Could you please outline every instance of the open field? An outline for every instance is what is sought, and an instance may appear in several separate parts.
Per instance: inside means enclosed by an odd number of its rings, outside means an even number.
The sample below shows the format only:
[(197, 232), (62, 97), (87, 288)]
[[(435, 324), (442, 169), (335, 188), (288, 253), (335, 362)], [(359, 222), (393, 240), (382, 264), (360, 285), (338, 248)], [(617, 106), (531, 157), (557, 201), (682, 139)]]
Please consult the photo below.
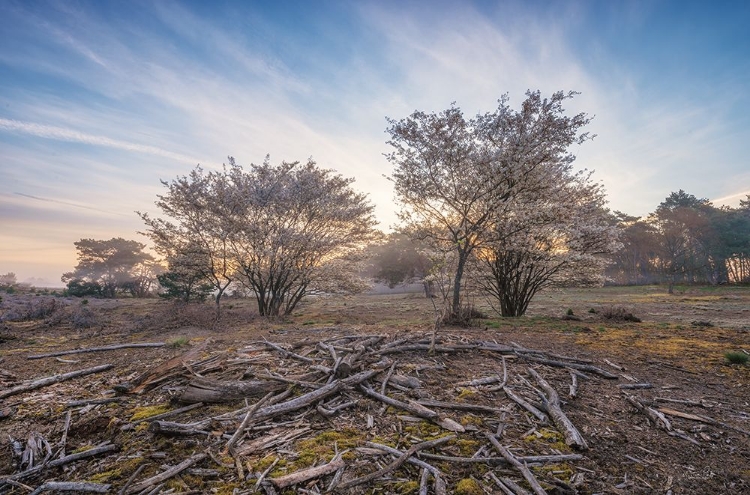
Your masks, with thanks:
[[(333, 473), (342, 464), (338, 493), (418, 493), (423, 468), (411, 461), (385, 471), (398, 458), (376, 449), (372, 443), (400, 450), (425, 449), (418, 457), (438, 472), (447, 493), (504, 493), (495, 478), (530, 488), (520, 471), (504, 462), (488, 434), (517, 457), (573, 455), (529, 464), (532, 473), (548, 493), (750, 493), (750, 364), (728, 364), (725, 353), (750, 351), (750, 287), (682, 287), (671, 297), (660, 286), (549, 291), (537, 297), (525, 318), (482, 318), (471, 328), (441, 328), (437, 353), (419, 347), (429, 339), (434, 320), (433, 303), (417, 294), (308, 299), (291, 318), (272, 320), (259, 319), (250, 300), (226, 299), (221, 320), (214, 326), (211, 305), (180, 308), (159, 300), (66, 300), (38, 319), (0, 323), (0, 493), (26, 493), (48, 481), (93, 482), (123, 493), (256, 493), (315, 493), (332, 485)], [(245, 416), (243, 398), (198, 406), (169, 417), (168, 413), (188, 404), (185, 391), (201, 378), (217, 383), (263, 381), (292, 386), (290, 397), (299, 397), (373, 369), (364, 384), (404, 404), (420, 403), (437, 415), (385, 405), (352, 382), (310, 406), (265, 419), (262, 414), (228, 452), (224, 447)], [(505, 370), (510, 391), (541, 407), (540, 386), (530, 368), (547, 380), (562, 398), (561, 407), (589, 448), (569, 442), (554, 418), (540, 419), (516, 403), (497, 383), (470, 385), (471, 379), (502, 377)], [(16, 449), (47, 458), (47, 443), (54, 459), (91, 451), (90, 457), (22, 474), (12, 451), (16, 439)], [(107, 364), (112, 368), (31, 390), (8, 393), (29, 381)], [(22, 314), (43, 304), (44, 296), (3, 296), (2, 314)], [(128, 348), (27, 359), (33, 355), (117, 344), (164, 342), (160, 347)], [(329, 463), (332, 471), (288, 487), (278, 486), (284, 476)], [(168, 422), (196, 425), (197, 433), (164, 434), (153, 427), (165, 412)], [(331, 374), (335, 358), (358, 354), (349, 374)], [(569, 397), (573, 366), (592, 366), (615, 378), (580, 369), (576, 397)], [(644, 321), (622, 321), (603, 317), (614, 306)], [(171, 477), (144, 483), (188, 459), (194, 462)], [(383, 468), (384, 472), (359, 486), (346, 484)], [(432, 476), (424, 476), (430, 494), (442, 491)], [(296, 353), (284, 354), (263, 342), (267, 340)], [(670, 424), (659, 423), (648, 411), (660, 413)], [(568, 366), (562, 368), (543, 361), (554, 358)], [(251, 405), (266, 392), (246, 398)], [(570, 308), (574, 319), (563, 319)]]

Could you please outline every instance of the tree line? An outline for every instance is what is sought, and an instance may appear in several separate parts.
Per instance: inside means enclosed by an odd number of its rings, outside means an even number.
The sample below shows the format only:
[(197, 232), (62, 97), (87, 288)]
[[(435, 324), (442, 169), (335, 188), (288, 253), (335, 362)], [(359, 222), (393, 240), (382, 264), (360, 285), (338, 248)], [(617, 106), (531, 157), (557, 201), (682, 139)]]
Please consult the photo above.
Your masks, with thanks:
[(144, 252), (145, 245), (122, 239), (77, 241), (79, 265), (63, 277), (71, 294), (90, 293), (110, 298), (123, 293), (141, 297), (156, 290), (163, 296), (189, 301), (213, 297), (218, 316), (222, 297), (229, 289), (255, 297), (260, 315), (287, 315), (308, 295), (363, 291), (373, 277), (392, 286), (411, 279), (424, 282), (427, 295), (439, 298), (443, 321), (459, 324), (471, 316), (471, 298), (484, 296), (502, 316), (523, 316), (535, 294), (547, 286), (603, 284), (606, 280), (619, 283), (668, 282), (672, 284), (687, 281), (742, 282), (747, 280), (747, 252), (736, 232), (747, 220), (747, 203), (737, 210), (718, 209), (683, 192), (673, 194), (646, 220), (607, 210), (605, 192), (588, 171), (574, 171), (572, 148), (595, 138), (584, 130), (591, 120), (585, 113), (568, 116), (562, 106), (578, 93), (560, 91), (548, 97), (530, 90), (518, 111), (510, 107), (507, 95), (500, 98), (496, 110), (467, 118), (456, 105), (437, 113), (416, 112), (402, 119), (388, 119), (390, 178), (396, 195), (400, 222), (397, 233), (385, 237), (378, 230), (369, 198), (353, 189), (353, 180), (319, 167), (314, 161), (252, 164), (246, 169), (230, 158), (222, 170), (208, 172), (199, 166), (185, 176), (162, 182), (165, 192), (156, 198), (160, 216), (139, 213), (159, 260)]

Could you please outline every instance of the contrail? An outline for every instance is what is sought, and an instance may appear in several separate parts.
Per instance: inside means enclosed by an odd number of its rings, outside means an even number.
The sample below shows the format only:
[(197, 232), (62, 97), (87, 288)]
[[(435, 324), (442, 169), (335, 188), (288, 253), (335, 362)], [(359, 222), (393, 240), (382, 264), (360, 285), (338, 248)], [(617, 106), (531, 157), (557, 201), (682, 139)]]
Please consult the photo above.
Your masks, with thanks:
[(82, 143), (154, 155), (189, 163), (196, 164), (201, 161), (192, 157), (153, 146), (134, 143), (113, 139), (107, 137), (84, 133), (70, 129), (60, 127), (8, 119), (0, 118), (0, 130), (23, 133), (49, 139)]
[(713, 202), (721, 202), (740, 197), (748, 195), (750, 195), (750, 190), (745, 191), (741, 192), (738, 193), (723, 197), (711, 200)]
[(17, 192), (15, 192), (16, 195), (40, 201), (55, 203), (73, 207), (95, 211), (99, 212), (106, 211), (109, 213), (121, 216), (131, 216), (123, 213), (108, 210), (104, 210), (101, 208), (89, 206), (58, 200), (47, 198), (40, 197), (28, 194)]

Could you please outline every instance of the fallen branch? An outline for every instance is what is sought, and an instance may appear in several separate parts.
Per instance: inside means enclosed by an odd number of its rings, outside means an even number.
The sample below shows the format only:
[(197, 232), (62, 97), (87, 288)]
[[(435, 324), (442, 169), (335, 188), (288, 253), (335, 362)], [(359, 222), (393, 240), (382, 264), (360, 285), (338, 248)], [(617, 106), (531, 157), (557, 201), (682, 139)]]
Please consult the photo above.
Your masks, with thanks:
[(704, 416), (686, 413), (661, 406), (658, 411), (664, 414), (700, 422), (733, 430), (744, 434), (750, 436), (750, 431), (745, 430), (711, 418)]
[(269, 478), (269, 481), (278, 488), (281, 489), (330, 474), (346, 466), (346, 464), (340, 456), (336, 456), (333, 460), (326, 464), (297, 471), (293, 473), (276, 478)]
[[(421, 460), (414, 457), (411, 457), (406, 460), (411, 464), (421, 467), (425, 470), (430, 472), (435, 480), (435, 495), (446, 495), (446, 486), (443, 480), (444, 475), (439, 469)], [(384, 445), (372, 442), (366, 442), (365, 446), (381, 450), (392, 454), (400, 456), (404, 454), (404, 452), (389, 446)], [(422, 451), (421, 456), (425, 456), (428, 454)]]
[(626, 394), (626, 399), (640, 412), (648, 417), (656, 426), (669, 432), (672, 431), (672, 426), (668, 419), (660, 412), (644, 405), (634, 397)]
[(127, 495), (139, 492), (145, 489), (156, 485), (179, 474), (183, 471), (207, 457), (207, 454), (203, 453), (198, 453), (187, 459), (177, 465), (172, 467), (161, 473), (145, 480), (133, 485), (126, 490), (125, 493)]
[(533, 475), (526, 465), (521, 463), (509, 450), (502, 446), (494, 436), (490, 434), (486, 434), (486, 436), (498, 452), (514, 467), (520, 471), (523, 476), (537, 495), (547, 495), (547, 493), (541, 486), (534, 475)]
[(58, 482), (50, 481), (45, 483), (29, 494), (30, 495), (36, 495), (48, 491), (69, 491), (80, 492), (103, 493), (107, 493), (112, 485), (84, 482)]
[(25, 392), (48, 386), (57, 383), (75, 378), (108, 370), (114, 367), (113, 363), (102, 365), (53, 376), (43, 378), (30, 382), (16, 386), (0, 392), (0, 399), (2, 399)]
[(360, 384), (360, 389), (367, 395), (384, 403), (404, 410), (414, 415), (430, 421), (450, 431), (457, 432), (464, 432), (465, 430), (462, 425), (448, 418), (445, 418), (436, 412), (423, 406), (416, 402), (411, 401), (407, 403), (387, 396), (379, 393), (372, 389)]
[(615, 380), (620, 378), (616, 375), (608, 372), (598, 367), (592, 365), (582, 364), (574, 362), (567, 362), (557, 361), (526, 354), (519, 354), (521, 358), (554, 367), (569, 368), (582, 371), (588, 371), (608, 379), (612, 379)]
[(49, 461), (45, 464), (39, 465), (31, 469), (14, 474), (0, 480), (0, 488), (5, 484), (11, 484), (10, 481), (15, 481), (32, 478), (47, 469), (63, 466), (68, 464), (74, 462), (101, 454), (111, 452), (118, 449), (117, 445), (108, 444), (81, 452), (71, 454), (62, 458)]
[(508, 397), (515, 402), (532, 414), (545, 424), (548, 420), (546, 414), (541, 411), (519, 396), (514, 393), (510, 388), (506, 386), (502, 389)]
[(414, 445), (402, 454), (392, 463), (379, 470), (364, 476), (340, 484), (337, 489), (345, 490), (364, 483), (374, 480), (397, 469), (407, 461), (412, 455), (421, 450), (435, 447), (443, 444), (456, 438), (453, 434), (433, 440), (422, 442)]
[(583, 450), (587, 450), (588, 446), (582, 435), (565, 414), (561, 408), (559, 396), (552, 386), (532, 368), (527, 369), (547, 395), (547, 397), (542, 399), (545, 401), (545, 406), (552, 420), (557, 427), (562, 430), (565, 437), (566, 444)]
[(29, 360), (42, 359), (42, 358), (76, 354), (107, 351), (128, 348), (153, 348), (166, 346), (166, 344), (162, 342), (157, 342), (153, 343), (141, 343), (119, 344), (97, 347), (85, 348), (62, 351), (58, 351), (50, 353), (31, 355), (26, 357)]

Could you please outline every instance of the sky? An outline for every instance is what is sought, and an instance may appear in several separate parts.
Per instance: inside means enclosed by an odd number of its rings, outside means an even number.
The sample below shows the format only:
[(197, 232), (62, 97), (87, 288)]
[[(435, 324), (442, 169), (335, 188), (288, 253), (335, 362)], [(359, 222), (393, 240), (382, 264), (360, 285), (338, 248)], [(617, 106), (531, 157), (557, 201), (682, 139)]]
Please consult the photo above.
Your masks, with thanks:
[(322, 167), (355, 179), (354, 188), (368, 194), (384, 231), (396, 224), (396, 204), (388, 177), (386, 118), (401, 119), (415, 111), (440, 112), (455, 102), (468, 117), (494, 110), (503, 93), (517, 109), (528, 90), (581, 92), (565, 106), (570, 114), (584, 112), (594, 117), (587, 129), (598, 137), (571, 150), (577, 157), (576, 168), (594, 170), (593, 179), (605, 185), (611, 209), (641, 216), (650, 212), (673, 191), (681, 189), (719, 205), (735, 206), (750, 190), (750, 2), (636, 1), (251, 1), (0, 1), (0, 274), (13, 271), (19, 280), (42, 286), (62, 285), (59, 276), (76, 266), (75, 240), (120, 237), (148, 242), (137, 233), (145, 228), (136, 211), (159, 214), (153, 203), (164, 188), (160, 183), (187, 174), (197, 165), (216, 170), (232, 155), (239, 164), (261, 163), (268, 153), (272, 162), (314, 160)]

